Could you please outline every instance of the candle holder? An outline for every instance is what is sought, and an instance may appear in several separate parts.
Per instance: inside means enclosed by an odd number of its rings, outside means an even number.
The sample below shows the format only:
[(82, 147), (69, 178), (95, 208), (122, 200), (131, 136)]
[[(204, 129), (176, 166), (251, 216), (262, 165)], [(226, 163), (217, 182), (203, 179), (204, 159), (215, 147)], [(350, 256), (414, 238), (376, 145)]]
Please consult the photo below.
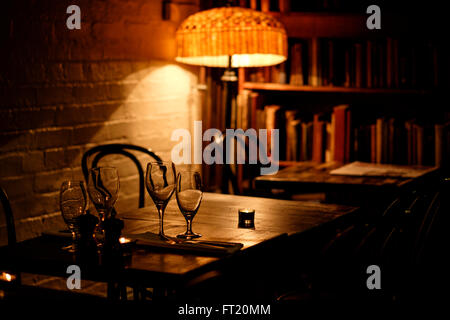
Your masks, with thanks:
[(254, 229), (255, 227), (254, 221), (255, 211), (254, 209), (250, 209), (247, 208), (243, 209), (239, 209), (238, 213), (239, 215), (239, 220), (238, 227), (241, 228), (250, 228)]

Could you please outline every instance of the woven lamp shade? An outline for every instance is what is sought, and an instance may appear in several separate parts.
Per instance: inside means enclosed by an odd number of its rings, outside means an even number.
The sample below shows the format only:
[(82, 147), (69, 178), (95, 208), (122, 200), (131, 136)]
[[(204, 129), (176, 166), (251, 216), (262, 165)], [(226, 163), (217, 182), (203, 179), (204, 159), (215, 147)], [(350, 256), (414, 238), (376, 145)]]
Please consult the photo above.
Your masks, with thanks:
[(281, 23), (268, 14), (250, 9), (235, 7), (222, 7), (199, 12), (190, 16), (182, 22), (176, 33), (177, 53), (176, 61), (188, 64), (212, 67), (228, 67), (229, 60), (228, 56), (232, 57), (232, 67), (258, 67), (278, 64), (286, 60), (287, 54), (287, 38), (285, 30)]

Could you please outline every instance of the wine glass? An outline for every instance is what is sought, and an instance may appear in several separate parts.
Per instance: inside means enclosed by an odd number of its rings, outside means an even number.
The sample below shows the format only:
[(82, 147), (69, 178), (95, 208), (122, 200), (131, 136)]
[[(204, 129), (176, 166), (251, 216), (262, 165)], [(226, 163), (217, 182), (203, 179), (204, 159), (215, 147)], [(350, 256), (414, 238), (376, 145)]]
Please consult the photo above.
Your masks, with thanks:
[(82, 181), (69, 180), (62, 183), (60, 190), (60, 207), (62, 216), (70, 231), (72, 235), (72, 245), (68, 247), (65, 247), (65, 249), (69, 249), (70, 252), (75, 252), (76, 248), (76, 241), (79, 234), (79, 218), (86, 213), (87, 203), (88, 205), (88, 200), (84, 182)]
[(177, 201), (179, 208), (181, 212), (185, 218), (187, 223), (187, 229), (185, 233), (177, 236), (178, 238), (191, 239), (201, 237), (201, 235), (197, 234), (192, 231), (192, 221), (198, 210), (200, 206), (203, 194), (203, 189), (201, 181), (201, 177), (199, 173), (195, 171), (187, 171), (178, 173), (177, 177), (176, 196)]
[(118, 172), (115, 167), (98, 167), (94, 168), (91, 168), (89, 172), (88, 187), (88, 192), (91, 200), (94, 204), (100, 218), (100, 225), (104, 220), (115, 216), (113, 208), (118, 196), (120, 185)]
[(147, 166), (146, 177), (145, 181), (147, 190), (151, 197), (158, 211), (159, 219), (159, 236), (166, 241), (169, 238), (164, 235), (163, 222), (165, 209), (175, 189), (175, 165), (171, 162), (158, 161), (160, 162), (149, 162)]

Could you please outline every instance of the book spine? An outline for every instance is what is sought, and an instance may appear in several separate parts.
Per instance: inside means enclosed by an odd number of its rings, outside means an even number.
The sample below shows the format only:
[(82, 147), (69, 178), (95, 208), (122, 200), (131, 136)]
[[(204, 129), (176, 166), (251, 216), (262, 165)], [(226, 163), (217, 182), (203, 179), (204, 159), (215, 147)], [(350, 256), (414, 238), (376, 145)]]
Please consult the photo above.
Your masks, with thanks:
[(417, 164), (419, 165), (423, 165), (424, 163), (424, 129), (422, 126), (418, 125), (416, 126), (417, 134)]
[(334, 139), (335, 137), (334, 146), (334, 160), (338, 162), (345, 162), (345, 158), (346, 130), (346, 111), (347, 107), (342, 106), (334, 107), (335, 125), (335, 132)]
[(355, 50), (355, 87), (357, 88), (361, 88), (362, 86), (362, 72), (363, 68), (362, 57), (362, 46), (360, 43), (356, 43), (354, 48)]
[(333, 143), (332, 134), (333, 136), (332, 124), (331, 122), (327, 122), (325, 125), (326, 134), (325, 143), (326, 144), (325, 151), (325, 162), (329, 162), (333, 161), (332, 148), (332, 141)]
[(405, 124), (406, 135), (407, 145), (407, 163), (408, 165), (412, 165), (414, 163), (413, 158), (413, 142), (412, 135), (413, 137), (412, 130), (412, 126), (409, 120)]
[(390, 118), (388, 124), (388, 133), (387, 137), (388, 143), (388, 157), (387, 159), (388, 163), (393, 163), (394, 161), (395, 142), (396, 134), (394, 124), (394, 118)]
[(373, 84), (372, 77), (373, 77), (372, 72), (372, 49), (373, 51), (372, 45), (372, 41), (368, 40), (366, 44), (366, 84), (367, 88), (372, 88)]
[(351, 145), (352, 137), (352, 132), (351, 125), (352, 127), (351, 116), (351, 111), (348, 107), (345, 112), (345, 146), (344, 162), (348, 162), (351, 160), (352, 144)]
[(309, 85), (310, 85), (315, 87), (320, 85), (320, 81), (319, 77), (320, 73), (319, 68), (320, 68), (319, 63), (319, 39), (317, 38), (312, 38), (310, 41), (310, 50), (309, 61), (310, 59)]
[(334, 48), (334, 44), (333, 40), (328, 40), (328, 84), (330, 85), (334, 85), (335, 83), (335, 75), (334, 60), (335, 56)]
[(392, 43), (392, 38), (388, 38), (386, 44), (386, 84), (387, 88), (391, 88), (393, 87), (392, 78), (392, 69), (393, 57), (392, 50), (393, 52)]
[(261, 2), (261, 11), (265, 12), (269, 12), (270, 8), (270, 0), (260, 0)]
[(376, 126), (377, 125), (374, 124), (370, 125), (370, 131), (371, 145), (370, 158), (372, 163), (376, 163), (377, 161), (377, 141), (376, 130)]
[(330, 161), (333, 161), (335, 158), (335, 116), (334, 111), (331, 116), (330, 131)]
[(280, 12), (285, 13), (289, 12), (290, 10), (290, 1), (288, 0), (279, 0), (279, 8)]
[(388, 159), (389, 145), (388, 146), (389, 141), (388, 132), (388, 121), (385, 120), (383, 123), (382, 130), (382, 163), (388, 163)]
[(399, 86), (399, 49), (398, 40), (393, 38), (392, 43), (392, 81), (393, 87), (398, 88)]
[(384, 121), (382, 118), (378, 118), (376, 122), (376, 163), (382, 163), (383, 157), (383, 152), (382, 154), (383, 148), (383, 131)]
[(260, 129), (259, 125), (258, 124), (257, 110), (260, 109), (259, 102), (259, 94), (255, 92), (252, 92), (249, 97), (250, 101), (250, 110), (251, 124), (251, 128)]
[(308, 128), (306, 123), (301, 123), (301, 160), (303, 161), (307, 161), (311, 159), (309, 159), (308, 150), (308, 144), (307, 139), (308, 141)]
[(323, 122), (319, 120), (319, 115), (315, 113), (313, 123), (313, 135), (312, 160), (319, 163), (323, 161)]
[(303, 47), (301, 43), (295, 43), (291, 48), (291, 59), (290, 64), (291, 62), (290, 71), (290, 84), (294, 85), (301, 86), (304, 84), (303, 77), (303, 68), (302, 47)]
[(350, 50), (349, 48), (345, 48), (344, 55), (344, 87), (350, 87), (351, 85), (351, 69), (350, 54)]

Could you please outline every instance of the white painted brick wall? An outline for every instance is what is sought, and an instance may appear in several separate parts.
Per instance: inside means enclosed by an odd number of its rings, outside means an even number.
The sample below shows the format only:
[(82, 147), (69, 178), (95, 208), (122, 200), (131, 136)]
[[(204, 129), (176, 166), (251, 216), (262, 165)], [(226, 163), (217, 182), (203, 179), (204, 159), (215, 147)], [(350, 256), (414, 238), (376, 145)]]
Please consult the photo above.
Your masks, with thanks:
[[(82, 153), (94, 145), (115, 142), (128, 142), (152, 148), (166, 160), (174, 143), (169, 140), (172, 130), (179, 128), (191, 129), (193, 120), (199, 120), (201, 114), (196, 90), (197, 70), (174, 64), (175, 52), (174, 33), (181, 20), (197, 10), (197, 6), (178, 6), (174, 20), (162, 21), (161, 0), (77, 0), (82, 12), (82, 30), (69, 31), (65, 26), (66, 8), (73, 2), (60, 0), (23, 0), (20, 6), (11, 6), (7, 23), (9, 31), (1, 34), (0, 65), (0, 183), (9, 194), (14, 212), (19, 240), (35, 236), (44, 229), (62, 225), (58, 205), (59, 186), (64, 179), (82, 178), (80, 166)], [(123, 189), (117, 205), (118, 211), (137, 206), (137, 183), (131, 162), (119, 161)], [(6, 244), (6, 229), (3, 215), (0, 213), (0, 245)]]

